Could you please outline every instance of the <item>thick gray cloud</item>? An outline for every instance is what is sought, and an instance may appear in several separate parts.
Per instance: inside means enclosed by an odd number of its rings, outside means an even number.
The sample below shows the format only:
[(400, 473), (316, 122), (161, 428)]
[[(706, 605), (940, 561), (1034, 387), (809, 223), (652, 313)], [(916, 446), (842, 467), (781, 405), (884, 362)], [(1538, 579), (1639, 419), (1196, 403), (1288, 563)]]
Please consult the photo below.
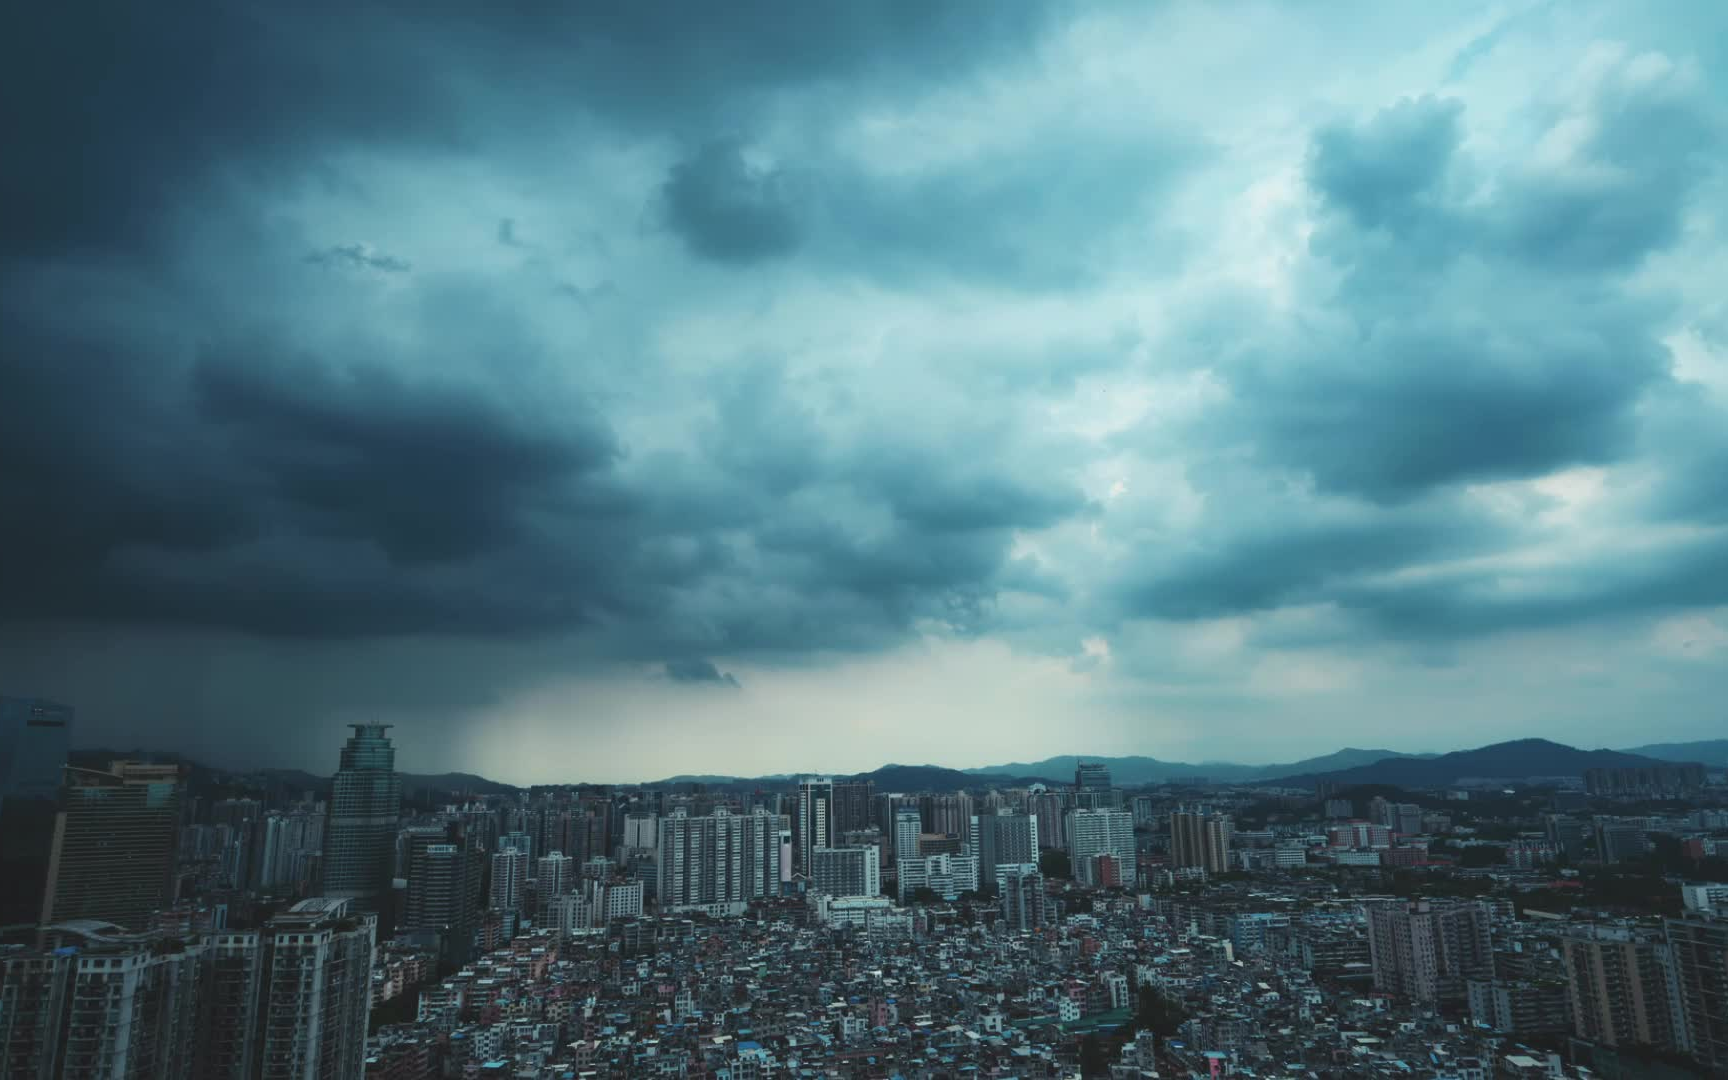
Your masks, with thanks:
[(1241, 408), (1240, 431), (1267, 463), (1306, 470), (1321, 488), (1392, 503), (1447, 484), (1537, 476), (1560, 467), (1616, 461), (1633, 447), (1636, 404), (1646, 391), (1667, 381), (1669, 357), (1661, 338), (1668, 315), (1660, 304), (1618, 291), (1613, 275), (1672, 240), (1699, 171), (1693, 161), (1698, 134), (1706, 129), (1704, 101), (1660, 82), (1601, 88), (1570, 118), (1555, 118), (1545, 138), (1572, 138), (1567, 126), (1585, 129), (1562, 161), (1485, 175), (1462, 154), (1466, 114), (1459, 104), (1431, 98), (1400, 102), (1359, 123), (1322, 129), (1314, 138), (1306, 179), (1322, 215), (1311, 246), (1339, 275), (1331, 292), (1314, 295), (1317, 309), (1231, 346), (1235, 354), (1225, 371)]
[(744, 262), (786, 254), (795, 249), (800, 240), (800, 226), (787, 179), (780, 171), (750, 166), (737, 142), (726, 140), (706, 144), (693, 157), (674, 166), (664, 188), (665, 208), (671, 225), (697, 254), (718, 260)]
[(665, 671), (669, 679), (676, 683), (699, 684), (713, 684), (737, 689), (741, 686), (738, 681), (731, 673), (720, 671), (711, 661), (695, 658), (666, 661)]

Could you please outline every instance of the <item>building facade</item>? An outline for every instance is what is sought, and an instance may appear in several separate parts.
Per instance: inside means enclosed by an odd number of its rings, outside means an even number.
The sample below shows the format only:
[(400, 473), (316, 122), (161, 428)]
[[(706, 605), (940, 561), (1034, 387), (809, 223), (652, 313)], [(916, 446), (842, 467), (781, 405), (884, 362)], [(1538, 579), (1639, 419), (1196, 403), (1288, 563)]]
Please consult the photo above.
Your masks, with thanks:
[(390, 724), (353, 724), (353, 732), (341, 752), (338, 769), (333, 779), (322, 861), (322, 893), (327, 896), (353, 899), (358, 910), (385, 911), (391, 891), (392, 859), (400, 812), (400, 781), (394, 770), (394, 751), (387, 734)]
[(103, 920), (134, 932), (148, 928), (152, 914), (171, 901), (178, 845), (182, 789), (179, 766), (115, 762), (109, 771), (67, 768), (53, 838), (42, 920), (46, 924), (78, 920)]

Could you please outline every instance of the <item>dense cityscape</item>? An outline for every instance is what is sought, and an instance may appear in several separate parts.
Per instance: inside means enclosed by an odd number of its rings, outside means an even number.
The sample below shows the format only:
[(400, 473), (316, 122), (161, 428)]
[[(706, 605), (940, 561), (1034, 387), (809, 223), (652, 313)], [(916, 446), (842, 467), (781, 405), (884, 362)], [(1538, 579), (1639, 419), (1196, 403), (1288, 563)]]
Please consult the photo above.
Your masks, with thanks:
[[(179, 759), (97, 761), (69, 747), (74, 711), (46, 700), (0, 698), (6, 902), (0, 1021), (5, 1077), (515, 1078), (1020, 1077), (1586, 1077), (1719, 1075), (1728, 1069), (1728, 803), (1722, 767), (1622, 755), (1581, 775), (1464, 777), (1431, 789), (1328, 781), (1115, 783), (1106, 763), (1080, 760), (1066, 777), (975, 776), (956, 786), (947, 770), (885, 770), (859, 776), (513, 788), (468, 776), (461, 791), (398, 775), (388, 725), (354, 724), (331, 780), (279, 772), (229, 773)], [(886, 790), (880, 780), (923, 775), (932, 790)]]

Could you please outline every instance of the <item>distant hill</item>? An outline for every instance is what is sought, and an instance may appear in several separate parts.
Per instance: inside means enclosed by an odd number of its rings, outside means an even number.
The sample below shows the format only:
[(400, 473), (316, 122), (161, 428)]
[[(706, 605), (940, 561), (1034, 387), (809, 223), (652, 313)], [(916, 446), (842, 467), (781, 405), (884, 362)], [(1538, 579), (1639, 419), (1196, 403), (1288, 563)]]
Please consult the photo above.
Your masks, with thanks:
[(1661, 743), (1629, 748), (1623, 752), (1671, 762), (1698, 762), (1717, 767), (1728, 765), (1728, 739), (1674, 743)]
[(773, 774), (757, 777), (743, 777), (715, 774), (682, 774), (654, 782), (648, 786), (667, 786), (683, 784), (701, 784), (711, 786), (730, 786), (780, 784), (788, 783), (795, 779), (794, 774)]
[(1350, 768), (1271, 778), (1261, 780), (1305, 787), (1322, 780), (1344, 785), (1383, 784), (1404, 788), (1445, 787), (1467, 777), (1517, 778), (1547, 776), (1579, 776), (1589, 768), (1646, 766), (1658, 763), (1653, 758), (1612, 750), (1583, 750), (1542, 739), (1523, 739), (1426, 758), (1398, 757)]
[(1071, 783), (1072, 773), (1066, 779), (1056, 776), (990, 774), (986, 776), (967, 771), (931, 765), (906, 765), (890, 764), (870, 772), (858, 774), (847, 779), (871, 781), (878, 792), (904, 792), (925, 791), (943, 793), (971, 790), (987, 786), (1024, 786), (1034, 783)]
[(1200, 777), (1219, 782), (1245, 782), (1342, 769), (1399, 757), (1428, 757), (1433, 755), (1408, 755), (1396, 751), (1376, 749), (1345, 748), (1330, 754), (1291, 763), (1259, 766), (1225, 762), (1183, 763), (1142, 756), (1087, 756), (1063, 755), (1029, 763), (1012, 763), (964, 770), (976, 776), (1041, 776), (1071, 782), (1077, 762), (1101, 763), (1109, 767), (1113, 784), (1130, 787)]

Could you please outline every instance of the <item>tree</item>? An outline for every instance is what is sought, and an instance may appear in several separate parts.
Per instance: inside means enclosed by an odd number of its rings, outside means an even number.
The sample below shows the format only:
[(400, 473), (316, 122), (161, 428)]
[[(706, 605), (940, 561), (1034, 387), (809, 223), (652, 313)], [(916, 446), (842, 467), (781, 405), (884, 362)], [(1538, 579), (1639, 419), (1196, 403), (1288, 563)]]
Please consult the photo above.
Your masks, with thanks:
[(1072, 865), (1068, 854), (1057, 849), (1047, 848), (1040, 851), (1039, 868), (1044, 877), (1049, 878), (1072, 879)]
[(1083, 1077), (1101, 1077), (1109, 1075), (1109, 1065), (1103, 1044), (1095, 1032), (1085, 1036), (1081, 1043), (1080, 1054), (1080, 1066)]
[(941, 901), (941, 896), (928, 886), (917, 886), (912, 893), (912, 898), (915, 903), (922, 904), (933, 904)]
[(1185, 1010), (1180, 1002), (1151, 987), (1142, 987), (1139, 993), (1135, 1018), (1136, 1028), (1151, 1031), (1163, 1040), (1174, 1037), (1187, 1017)]

